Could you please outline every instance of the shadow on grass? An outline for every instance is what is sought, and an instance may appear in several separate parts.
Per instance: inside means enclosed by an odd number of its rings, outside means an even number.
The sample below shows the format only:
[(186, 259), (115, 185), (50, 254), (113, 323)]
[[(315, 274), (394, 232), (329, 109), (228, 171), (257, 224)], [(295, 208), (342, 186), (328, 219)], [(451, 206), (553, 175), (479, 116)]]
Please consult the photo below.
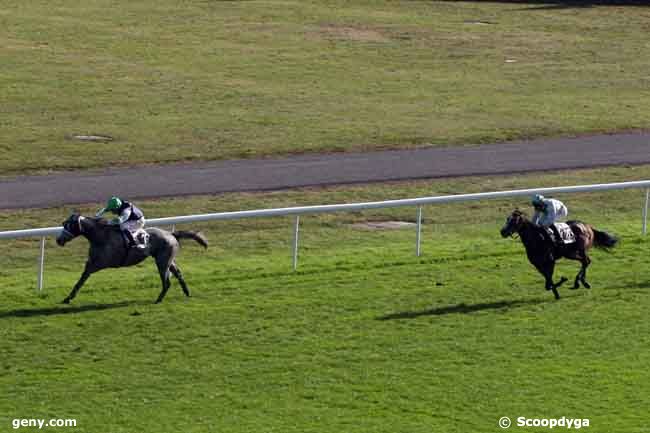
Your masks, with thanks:
[[(646, 0), (492, 0), (496, 3), (515, 4), (529, 5), (533, 7), (529, 9), (558, 9), (581, 8), (589, 8), (601, 6), (650, 6), (650, 1)], [(457, 0), (445, 0), (452, 2)]]
[(525, 300), (501, 301), (488, 303), (468, 304), (463, 303), (454, 305), (418, 311), (410, 311), (394, 313), (378, 317), (377, 320), (388, 320), (411, 319), (417, 318), (423, 316), (435, 316), (453, 314), (466, 314), (486, 310), (508, 309), (554, 301), (553, 299), (535, 299), (533, 300)]
[(633, 282), (628, 282), (615, 285), (613, 285), (608, 288), (613, 289), (637, 289), (641, 290), (650, 289), (650, 280), (645, 281)]
[(136, 306), (150, 305), (152, 302), (136, 301), (128, 301), (124, 302), (105, 304), (95, 304), (76, 306), (59, 306), (42, 308), (26, 309), (19, 309), (2, 312), (0, 312), (0, 319), (15, 317), (28, 317), (49, 316), (71, 314), (106, 310)]

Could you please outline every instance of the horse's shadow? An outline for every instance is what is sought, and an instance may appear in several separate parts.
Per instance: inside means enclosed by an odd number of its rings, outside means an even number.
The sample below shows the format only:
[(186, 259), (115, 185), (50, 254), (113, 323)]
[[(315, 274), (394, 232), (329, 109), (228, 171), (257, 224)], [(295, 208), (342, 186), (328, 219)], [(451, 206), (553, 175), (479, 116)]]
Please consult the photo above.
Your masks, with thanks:
[(53, 316), (106, 310), (136, 306), (150, 305), (152, 303), (144, 301), (126, 301), (126, 302), (99, 304), (94, 304), (75, 306), (69, 306), (51, 307), (28, 309), (19, 309), (0, 312), (0, 319), (16, 317), (30, 317)]
[(610, 289), (634, 289), (641, 290), (650, 289), (650, 280), (646, 280), (648, 281), (630, 282), (620, 283), (612, 286)]
[(468, 304), (463, 303), (447, 306), (417, 311), (409, 311), (393, 313), (378, 317), (376, 319), (382, 321), (389, 320), (412, 319), (424, 316), (437, 316), (453, 314), (468, 314), (480, 311), (489, 310), (497, 310), (502, 309), (507, 310), (528, 305), (540, 304), (549, 302), (549, 300), (541, 299), (532, 299), (530, 300), (523, 300), (501, 301), (488, 303)]
[(646, 0), (495, 0), (496, 3), (529, 5), (531, 5), (524, 10), (543, 10), (566, 9), (584, 9), (597, 7), (618, 6), (637, 6), (639, 7), (650, 6), (650, 1)]

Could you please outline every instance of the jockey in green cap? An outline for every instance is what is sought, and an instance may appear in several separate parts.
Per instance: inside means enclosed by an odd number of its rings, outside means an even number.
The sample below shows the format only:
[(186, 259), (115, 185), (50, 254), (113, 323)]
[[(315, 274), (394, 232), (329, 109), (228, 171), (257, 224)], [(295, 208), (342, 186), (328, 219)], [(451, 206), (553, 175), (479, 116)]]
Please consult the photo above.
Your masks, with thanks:
[(96, 217), (101, 217), (105, 212), (110, 212), (118, 216), (111, 220), (110, 224), (119, 225), (129, 242), (128, 248), (134, 246), (142, 249), (146, 248), (146, 244), (135, 234), (144, 229), (145, 221), (144, 215), (141, 210), (131, 203), (113, 195), (108, 201), (105, 207), (96, 213)]
[(566, 206), (560, 200), (546, 198), (543, 196), (538, 194), (533, 197), (531, 204), (534, 206), (535, 212), (531, 222), (546, 227), (550, 226), (558, 220), (566, 218), (568, 214)]

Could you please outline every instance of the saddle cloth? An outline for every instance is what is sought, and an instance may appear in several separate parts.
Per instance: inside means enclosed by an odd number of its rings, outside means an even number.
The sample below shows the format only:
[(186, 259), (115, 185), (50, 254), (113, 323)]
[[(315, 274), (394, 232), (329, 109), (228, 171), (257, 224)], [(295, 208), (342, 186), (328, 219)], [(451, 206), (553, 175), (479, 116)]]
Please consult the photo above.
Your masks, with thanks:
[[(130, 237), (131, 235), (136, 243), (131, 247), (141, 246), (142, 249), (148, 246), (149, 236), (145, 229), (139, 228), (134, 231), (130, 231)], [(130, 243), (125, 232), (122, 232), (122, 236), (126, 246)]]
[(146, 247), (148, 244), (149, 238), (149, 234), (144, 230), (146, 229), (139, 229), (132, 233), (135, 240), (137, 244), (142, 245)]
[(557, 242), (563, 244), (570, 244), (576, 242), (575, 236), (569, 225), (565, 223), (554, 223), (555, 228), (559, 234), (560, 238)]

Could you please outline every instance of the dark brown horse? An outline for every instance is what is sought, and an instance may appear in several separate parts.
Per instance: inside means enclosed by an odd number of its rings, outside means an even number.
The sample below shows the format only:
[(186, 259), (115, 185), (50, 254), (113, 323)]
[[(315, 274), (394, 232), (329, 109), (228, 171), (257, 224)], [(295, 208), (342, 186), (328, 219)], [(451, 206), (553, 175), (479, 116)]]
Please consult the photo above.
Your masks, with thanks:
[(575, 237), (575, 242), (567, 244), (553, 241), (544, 227), (535, 224), (526, 218), (525, 214), (516, 209), (507, 219), (501, 230), (501, 235), (505, 238), (517, 233), (525, 248), (529, 260), (544, 277), (546, 290), (552, 290), (556, 300), (560, 298), (557, 288), (568, 280), (563, 276), (557, 283), (553, 283), (553, 275), (556, 259), (565, 258), (580, 261), (582, 267), (575, 278), (573, 289), (578, 289), (581, 283), (586, 288), (591, 288), (586, 279), (586, 271), (591, 261), (586, 251), (593, 246), (603, 248), (613, 247), (618, 241), (615, 237), (605, 232), (596, 230), (590, 225), (577, 221), (567, 221)]
[(63, 224), (63, 229), (56, 240), (58, 245), (63, 246), (69, 241), (79, 236), (85, 237), (90, 243), (89, 255), (82, 275), (69, 294), (62, 302), (67, 304), (72, 300), (91, 274), (103, 269), (131, 266), (139, 263), (151, 256), (155, 261), (159, 272), (162, 284), (162, 289), (155, 303), (162, 301), (170, 286), (170, 272), (177, 278), (185, 295), (189, 297), (190, 293), (179, 267), (175, 262), (175, 258), (179, 251), (179, 239), (187, 238), (192, 239), (207, 249), (208, 243), (202, 234), (188, 231), (170, 232), (156, 228), (148, 228), (149, 240), (146, 249), (128, 248), (119, 226), (108, 224), (104, 219), (84, 217), (74, 213)]

